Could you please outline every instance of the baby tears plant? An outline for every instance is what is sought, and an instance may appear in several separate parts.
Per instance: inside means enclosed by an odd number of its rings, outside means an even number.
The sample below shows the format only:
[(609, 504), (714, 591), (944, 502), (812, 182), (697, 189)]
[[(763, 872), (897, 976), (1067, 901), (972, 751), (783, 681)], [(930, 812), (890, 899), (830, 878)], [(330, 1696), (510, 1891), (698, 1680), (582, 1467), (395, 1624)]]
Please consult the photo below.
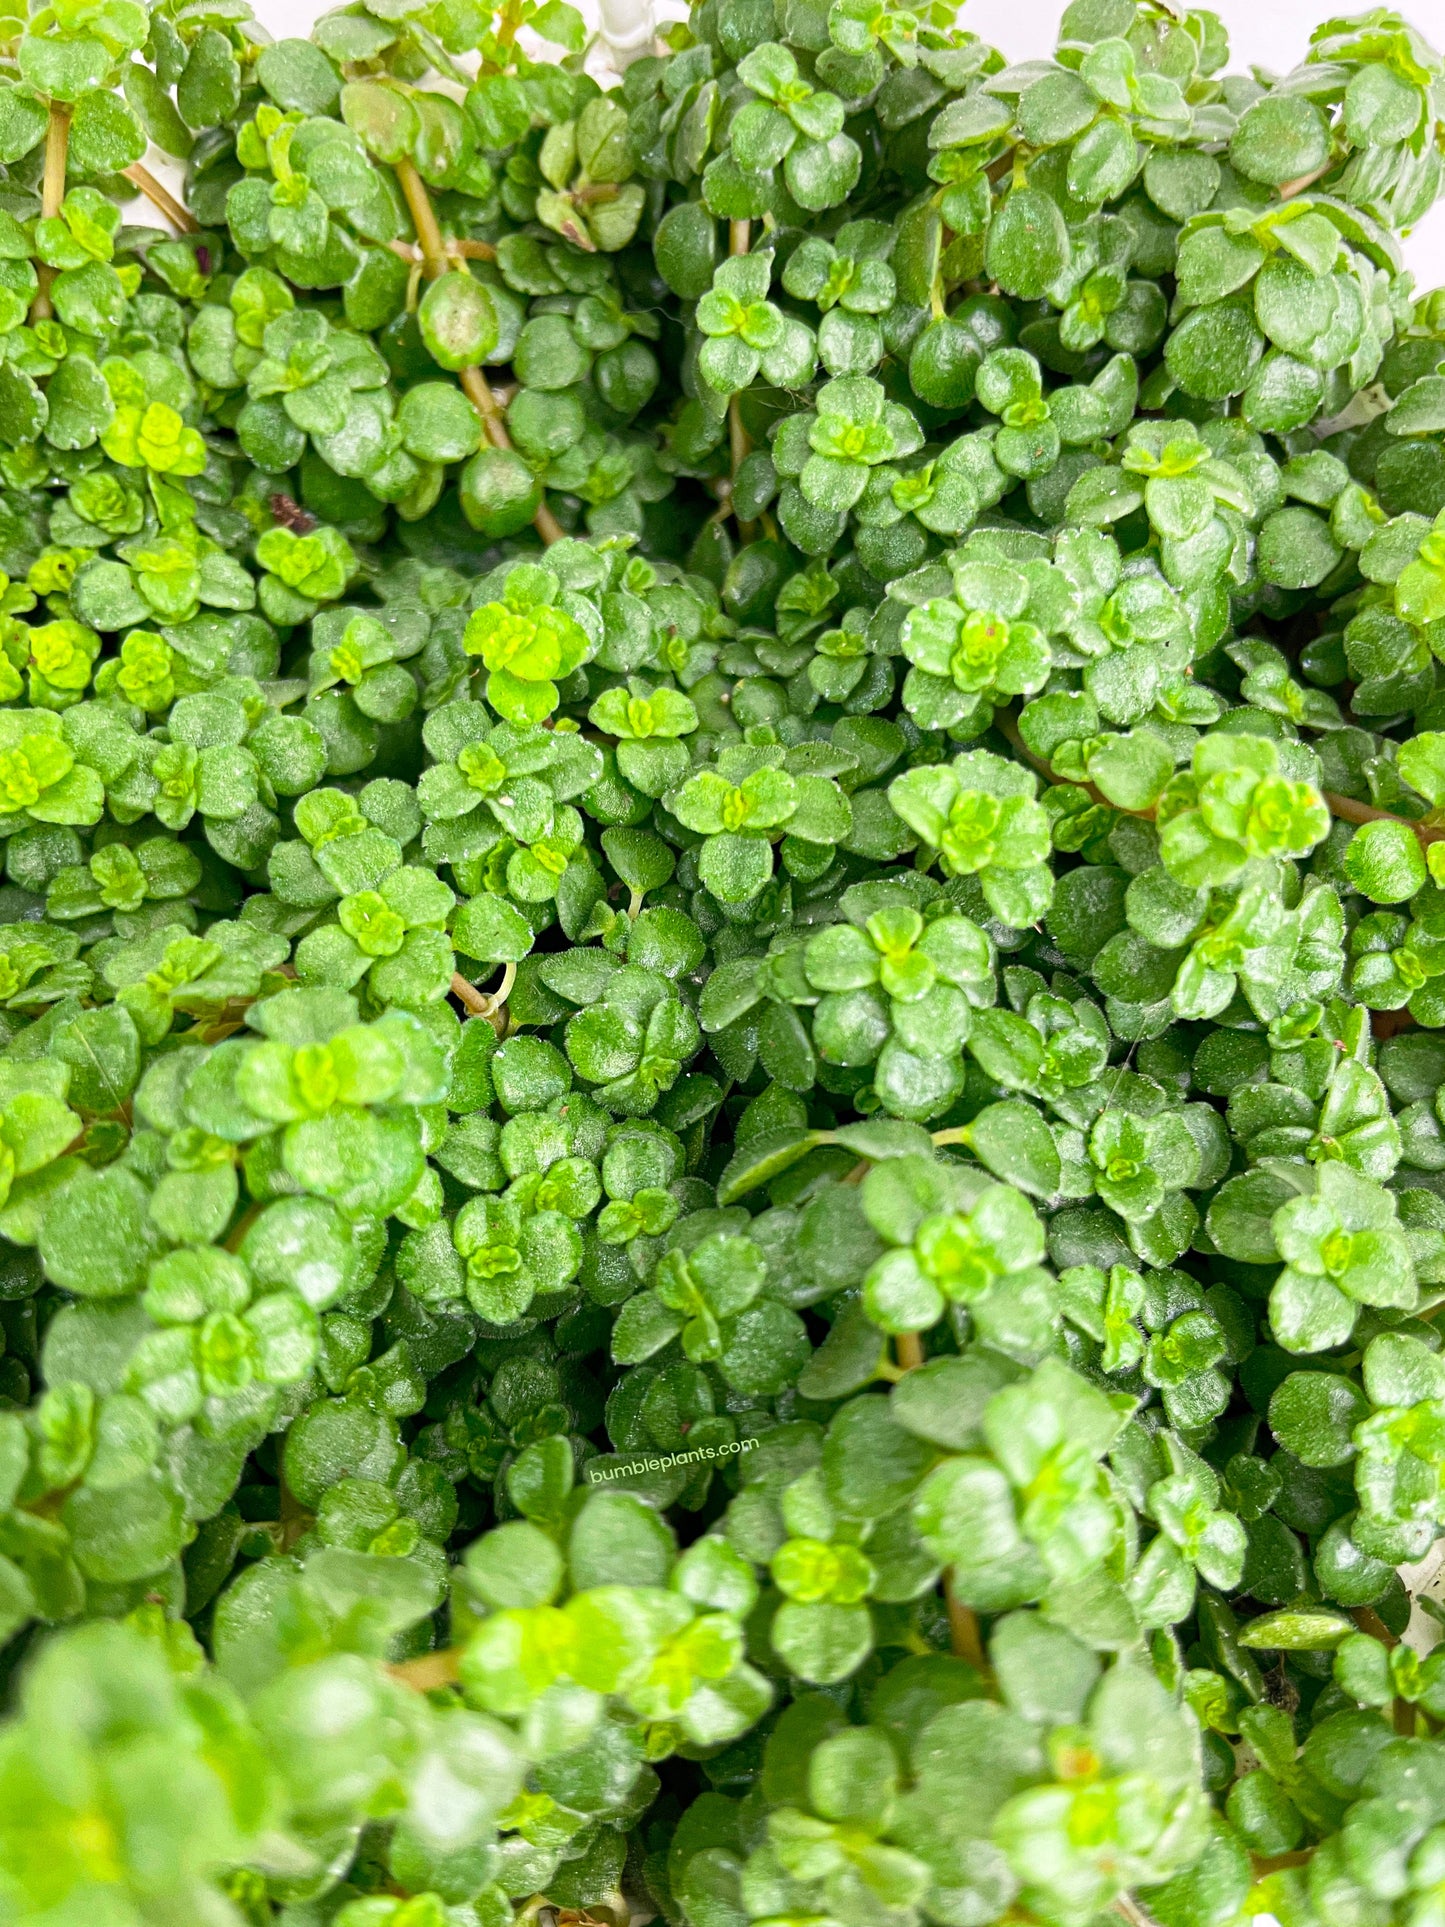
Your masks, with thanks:
[(8, 21), (0, 103), (0, 1918), (37, 1927), (548, 1927), (1085, 1927), (1117, 1916), (1161, 1927), (1433, 1927), (1445, 1876), (1438, 1550), (1445, 1539), (1445, 296), (1416, 289), (1400, 248), (1445, 185), (1445, 67), (1415, 24), (1387, 9), (1324, 23), (1289, 72), (1235, 72), (1216, 16), (1141, 0), (1071, 0), (1053, 46), (1011, 65), (941, 4), (703, 0), (613, 76), (567, 0), (349, 5), (276, 42), (244, 7), (75, 0)]

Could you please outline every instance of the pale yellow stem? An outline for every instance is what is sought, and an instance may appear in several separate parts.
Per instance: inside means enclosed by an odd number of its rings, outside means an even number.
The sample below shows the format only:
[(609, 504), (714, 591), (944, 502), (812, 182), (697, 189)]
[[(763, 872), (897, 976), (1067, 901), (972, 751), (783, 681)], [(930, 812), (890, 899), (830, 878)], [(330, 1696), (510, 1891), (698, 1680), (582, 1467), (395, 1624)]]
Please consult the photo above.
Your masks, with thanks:
[(951, 1570), (945, 1579), (945, 1588), (952, 1652), (982, 1672), (988, 1669), (976, 1613), (971, 1608), (961, 1603), (954, 1595)]
[(200, 231), (199, 225), (190, 213), (144, 165), (136, 163), (124, 170), (124, 175), (146, 199), (150, 201), (181, 234), (192, 234)]
[(428, 1653), (413, 1659), (388, 1666), (386, 1670), (393, 1679), (419, 1692), (435, 1690), (455, 1683), (459, 1677), (459, 1649), (450, 1648)]
[[(72, 110), (68, 104), (51, 101), (45, 143), (41, 209), (42, 218), (52, 219), (59, 216), (65, 193), (69, 130)], [(32, 322), (50, 318), (53, 313), (50, 290), (55, 270), (42, 263), (37, 266), (38, 289), (31, 306), (30, 317)]]
[(1304, 191), (1332, 170), (1336, 163), (1333, 157), (1323, 164), (1310, 172), (1280, 186), (1277, 191), (1281, 200), (1291, 199)]

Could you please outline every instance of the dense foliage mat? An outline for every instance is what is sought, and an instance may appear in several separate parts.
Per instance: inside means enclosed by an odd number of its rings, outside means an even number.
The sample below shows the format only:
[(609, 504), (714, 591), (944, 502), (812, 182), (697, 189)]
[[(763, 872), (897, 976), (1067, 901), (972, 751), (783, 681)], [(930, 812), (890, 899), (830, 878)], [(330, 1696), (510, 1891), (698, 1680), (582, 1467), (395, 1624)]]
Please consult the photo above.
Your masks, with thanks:
[[(62, 0), (8, 26), (0, 92), (0, 1472), (0, 1922), (67, 1927), (498, 1927), (514, 1919), (687, 1927), (1081, 1927), (1115, 1914), (1168, 1927), (1440, 1927), (1445, 1897), (1445, 1615), (1418, 1591), (1445, 1520), (1445, 378), (1445, 295), (1416, 296), (1398, 245), (1443, 186), (1445, 67), (1397, 14), (1330, 20), (1289, 75), (1230, 75), (1220, 21), (1151, 0), (1072, 0), (1053, 56), (1011, 66), (931, 0), (706, 0), (610, 93), (586, 74), (583, 22), (565, 0), (360, 0), (275, 46), (236, 0)], [(186, 164), (183, 205), (144, 166), (149, 142)], [(138, 186), (157, 225), (123, 224)]]

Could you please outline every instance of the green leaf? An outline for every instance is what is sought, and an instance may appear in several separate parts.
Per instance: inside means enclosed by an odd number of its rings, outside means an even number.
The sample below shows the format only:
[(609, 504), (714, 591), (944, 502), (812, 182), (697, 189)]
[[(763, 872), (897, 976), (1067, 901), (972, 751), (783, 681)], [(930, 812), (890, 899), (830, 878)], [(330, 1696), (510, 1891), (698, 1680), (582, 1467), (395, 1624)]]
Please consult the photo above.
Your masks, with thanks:
[(1036, 300), (1061, 275), (1069, 259), (1068, 233), (1057, 204), (1040, 190), (1026, 187), (1012, 190), (995, 215), (989, 230), (985, 263), (986, 271), (1006, 292), (1022, 300)]
[(1271, 92), (1252, 102), (1242, 115), (1229, 144), (1231, 164), (1248, 179), (1276, 187), (1314, 173), (1330, 153), (1328, 131), (1319, 109), (1305, 96), (1279, 91)]
[(1354, 1633), (1353, 1621), (1340, 1615), (1329, 1613), (1286, 1610), (1267, 1614), (1251, 1621), (1240, 1633), (1240, 1644), (1250, 1649), (1331, 1650)]
[(1058, 1191), (1061, 1171), (1058, 1149), (1046, 1122), (1032, 1106), (1021, 1102), (1007, 1102), (986, 1106), (968, 1125), (967, 1145), (993, 1175), (1038, 1197), (1051, 1197)]
[(1426, 881), (1425, 857), (1418, 837), (1409, 826), (1398, 821), (1383, 820), (1365, 823), (1355, 830), (1344, 856), (1345, 869), (1353, 886), (1376, 903), (1398, 903), (1413, 897)]
[(726, 1206), (776, 1177), (796, 1163), (823, 1140), (821, 1133), (796, 1129), (783, 1129), (765, 1133), (749, 1141), (746, 1147), (738, 1150), (724, 1171), (717, 1187), (719, 1204)]
[(116, 174), (144, 157), (147, 145), (147, 132), (127, 103), (109, 91), (85, 94), (78, 102), (70, 122), (69, 161), (76, 169), (92, 174)]

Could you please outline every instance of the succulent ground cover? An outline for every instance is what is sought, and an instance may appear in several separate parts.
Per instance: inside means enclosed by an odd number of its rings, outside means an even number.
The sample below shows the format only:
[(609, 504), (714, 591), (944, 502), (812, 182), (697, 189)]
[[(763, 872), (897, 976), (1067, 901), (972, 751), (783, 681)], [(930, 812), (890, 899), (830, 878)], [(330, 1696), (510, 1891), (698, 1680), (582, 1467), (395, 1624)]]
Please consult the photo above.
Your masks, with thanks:
[[(1232, 74), (1218, 18), (1145, 0), (1072, 0), (1051, 53), (1012, 67), (932, 0), (708, 0), (605, 92), (567, 0), (359, 0), (274, 46), (237, 0), (67, 0), (7, 23), (0, 107), (0, 1922), (46, 1927), (624, 1927), (1086, 1927), (1121, 1914), (1136, 1927), (1437, 1927), (1445, 1904), (1445, 1616), (1420, 1589), (1445, 1513), (1445, 296), (1414, 289), (1399, 242), (1442, 190), (1445, 65), (1389, 10), (1322, 24), (1290, 74)], [(186, 165), (182, 200), (146, 169), (149, 143)]]

